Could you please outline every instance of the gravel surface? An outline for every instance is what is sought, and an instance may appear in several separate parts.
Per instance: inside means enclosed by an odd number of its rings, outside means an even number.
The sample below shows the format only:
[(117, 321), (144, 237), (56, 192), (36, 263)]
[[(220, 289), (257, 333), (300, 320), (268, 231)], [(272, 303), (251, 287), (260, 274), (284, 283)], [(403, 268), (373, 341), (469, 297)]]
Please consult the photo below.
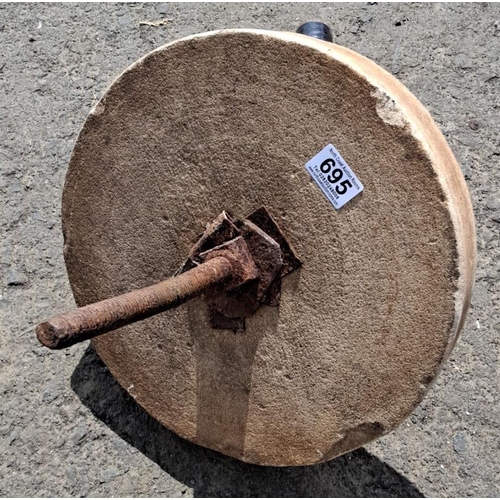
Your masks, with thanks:
[[(0, 496), (488, 496), (500, 496), (499, 297), (500, 254), (499, 245), (500, 219), (500, 4), (472, 4), (74, 4), (0, 4), (0, 169), (1, 238), (0, 245), (0, 314), (2, 330), (0, 356)], [(479, 262), (473, 301), (464, 332), (441, 375), (423, 403), (398, 430), (363, 449), (319, 466), (277, 469), (246, 465), (183, 441), (157, 424), (120, 388), (86, 343), (58, 353), (39, 347), (32, 328), (38, 321), (74, 305), (63, 263), (60, 218), (61, 191), (71, 150), (87, 113), (114, 77), (139, 57), (166, 42), (195, 33), (226, 27), (243, 27), (294, 31), (303, 21), (320, 19), (331, 26), (335, 42), (364, 54), (397, 76), (424, 103), (444, 132), (463, 169), (471, 194), (477, 221)], [(159, 26), (144, 25), (139, 22), (162, 20)]]

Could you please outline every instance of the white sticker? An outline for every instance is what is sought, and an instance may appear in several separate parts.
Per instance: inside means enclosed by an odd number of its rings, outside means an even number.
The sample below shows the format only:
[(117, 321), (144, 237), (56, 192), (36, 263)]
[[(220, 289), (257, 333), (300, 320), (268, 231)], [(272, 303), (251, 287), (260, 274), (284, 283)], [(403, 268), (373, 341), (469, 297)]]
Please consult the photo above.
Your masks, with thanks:
[(305, 167), (325, 195), (335, 208), (339, 209), (364, 189), (362, 184), (333, 145), (329, 144), (306, 164)]

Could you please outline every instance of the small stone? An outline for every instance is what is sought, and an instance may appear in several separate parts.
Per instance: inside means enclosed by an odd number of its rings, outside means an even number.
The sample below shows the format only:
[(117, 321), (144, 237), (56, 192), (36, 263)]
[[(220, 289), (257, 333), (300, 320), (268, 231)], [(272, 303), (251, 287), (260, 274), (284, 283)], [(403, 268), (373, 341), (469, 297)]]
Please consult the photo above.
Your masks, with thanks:
[(71, 485), (72, 485), (76, 484), (77, 480), (77, 472), (75, 467), (71, 466), (67, 468), (65, 472), (70, 484)]
[(9, 436), (7, 440), (9, 445), (9, 446), (13, 444), (15, 442), (19, 435), (19, 429), (14, 429)]
[(483, 238), (486, 243), (489, 243), (495, 240), (496, 238), (496, 236), (494, 232), (486, 228), (485, 228), (482, 233), (482, 240)]
[(9, 431), (11, 427), (11, 424), (7, 424), (7, 425), (0, 427), (0, 436), (5, 436)]
[(22, 191), (22, 187), (20, 182), (19, 180), (15, 178), (12, 182), (8, 189), (8, 193), (11, 194), (17, 193)]
[(368, 23), (372, 18), (372, 16), (370, 14), (366, 13), (362, 15), (361, 18), (360, 18), (363, 23)]
[(462, 53), (463, 54), (458, 54), (454, 59), (455, 65), (461, 69), (470, 69), (474, 67), (474, 63), (472, 59)]
[(469, 128), (473, 130), (477, 130), (479, 127), (479, 123), (474, 119), (470, 119), (468, 123)]
[(124, 472), (122, 472), (116, 468), (115, 467), (111, 467), (102, 471), (100, 475), (99, 481), (101, 484), (107, 482), (112, 479), (119, 476), (124, 474)]
[(79, 483), (78, 485), (78, 489), (77, 493), (72, 496), (83, 498), (89, 497), (88, 496), (88, 495), (90, 488), (88, 484), (83, 484)]
[(128, 451), (128, 446), (126, 442), (125, 443), (122, 439), (118, 439), (114, 441), (113, 440), (113, 445), (116, 450), (122, 455), (127, 453)]
[(87, 429), (83, 427), (78, 427), (71, 438), (72, 443), (75, 445), (79, 445), (84, 438), (87, 434)]
[(54, 387), (47, 387), (42, 394), (42, 401), (45, 403), (50, 403), (57, 399), (59, 395), (56, 388)]
[(66, 442), (65, 439), (60, 437), (60, 438), (55, 439), (54, 444), (55, 448), (59, 448), (63, 446), (65, 443)]
[(354, 34), (356, 34), (357, 33), (359, 28), (357, 27), (359, 26), (352, 26), (349, 31)]
[(130, 25), (132, 22), (132, 20), (130, 16), (126, 15), (123, 16), (118, 18), (118, 23), (123, 26)]
[(458, 453), (463, 453), (466, 449), (466, 443), (465, 436), (459, 433), (455, 435), (453, 442), (453, 447), (455, 452)]
[(167, 13), (169, 8), (168, 4), (164, 3), (160, 4), (157, 4), (155, 7), (156, 11), (160, 14), (165, 14)]
[(17, 271), (13, 269), (9, 269), (7, 279), (7, 285), (10, 286), (18, 286), (23, 285), (27, 282), (27, 278), (26, 275), (21, 272)]
[(486, 199), (484, 204), (488, 209), (492, 210), (496, 210), (500, 209), (500, 196), (496, 195), (492, 195)]

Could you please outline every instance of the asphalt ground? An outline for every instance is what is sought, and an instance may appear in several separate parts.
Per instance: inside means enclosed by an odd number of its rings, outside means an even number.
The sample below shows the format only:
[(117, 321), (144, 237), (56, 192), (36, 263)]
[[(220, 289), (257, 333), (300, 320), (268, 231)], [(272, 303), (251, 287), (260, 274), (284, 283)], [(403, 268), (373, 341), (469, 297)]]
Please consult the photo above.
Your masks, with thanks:
[[(500, 219), (500, 4), (89, 4), (0, 4), (0, 237), (0, 495), (5, 496), (350, 496), (500, 496), (499, 297), (500, 254), (499, 245)], [(321, 20), (331, 26), (335, 42), (356, 50), (392, 72), (422, 101), (443, 131), (463, 169), (472, 198), (477, 226), (479, 258), (473, 299), (464, 332), (438, 380), (422, 404), (399, 429), (364, 448), (325, 464), (298, 468), (270, 468), (247, 465), (196, 446), (177, 437), (156, 423), (120, 388), (87, 343), (62, 352), (52, 352), (37, 345), (33, 325), (48, 316), (74, 306), (63, 262), (60, 216), (61, 193), (70, 154), (85, 117), (114, 77), (138, 58), (165, 43), (187, 35), (222, 28), (256, 28), (293, 31), (306, 20)], [(158, 27), (139, 23), (164, 19)]]

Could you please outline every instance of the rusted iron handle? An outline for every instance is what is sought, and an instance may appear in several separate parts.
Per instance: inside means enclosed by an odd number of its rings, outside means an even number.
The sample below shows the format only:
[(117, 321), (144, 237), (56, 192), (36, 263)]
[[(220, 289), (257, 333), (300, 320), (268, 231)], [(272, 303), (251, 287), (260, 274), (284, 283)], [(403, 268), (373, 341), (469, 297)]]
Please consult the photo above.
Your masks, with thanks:
[(88, 305), (51, 318), (37, 326), (36, 331), (39, 341), (44, 345), (52, 349), (62, 349), (148, 317), (177, 306), (202, 293), (213, 286), (221, 283), (232, 276), (233, 269), (230, 260), (219, 255), (180, 275), (154, 285), (119, 296)]

